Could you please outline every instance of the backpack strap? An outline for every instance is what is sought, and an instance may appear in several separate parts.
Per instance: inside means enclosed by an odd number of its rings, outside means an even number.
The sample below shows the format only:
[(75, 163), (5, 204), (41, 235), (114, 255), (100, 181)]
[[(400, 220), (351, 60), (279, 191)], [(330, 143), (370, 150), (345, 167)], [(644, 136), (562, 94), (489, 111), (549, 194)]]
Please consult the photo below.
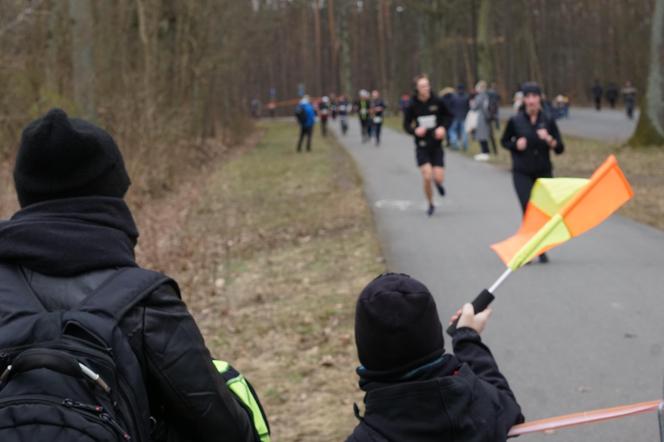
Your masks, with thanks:
[(105, 281), (90, 295), (80, 304), (78, 310), (89, 313), (105, 315), (118, 321), (124, 317), (126, 313), (143, 300), (160, 286), (167, 284), (173, 288), (179, 298), (180, 292), (176, 282), (164, 274), (136, 267), (127, 267), (119, 270)]

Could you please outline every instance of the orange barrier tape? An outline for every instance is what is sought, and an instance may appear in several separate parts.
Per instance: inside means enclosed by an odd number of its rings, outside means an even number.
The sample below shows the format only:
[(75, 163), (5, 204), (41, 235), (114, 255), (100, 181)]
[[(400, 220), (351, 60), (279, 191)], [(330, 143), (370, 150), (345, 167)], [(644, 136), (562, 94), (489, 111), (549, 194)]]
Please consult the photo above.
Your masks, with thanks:
[(538, 432), (546, 432), (575, 426), (642, 414), (656, 412), (661, 401), (657, 400), (609, 408), (601, 409), (532, 421), (512, 427), (507, 437), (511, 437)]
[[(287, 106), (294, 106), (298, 104), (300, 102), (301, 98), (295, 98), (293, 99), (278, 101), (274, 102), (276, 108)], [(320, 99), (320, 97), (310, 97), (310, 102), (314, 103)], [(266, 102), (266, 106), (269, 105), (270, 101)]]

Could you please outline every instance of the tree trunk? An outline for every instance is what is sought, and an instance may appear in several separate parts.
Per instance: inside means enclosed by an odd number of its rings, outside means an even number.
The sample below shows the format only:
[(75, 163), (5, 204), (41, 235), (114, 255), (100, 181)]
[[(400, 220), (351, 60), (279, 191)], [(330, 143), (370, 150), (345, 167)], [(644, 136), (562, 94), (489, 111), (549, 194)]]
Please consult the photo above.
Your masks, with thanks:
[(385, 0), (380, 0), (378, 4), (377, 19), (377, 40), (378, 54), (379, 76), (379, 89), (384, 93), (387, 83), (387, 76), (385, 63), (386, 59), (386, 36), (384, 16)]
[(340, 23), (340, 50), (341, 54), (340, 61), (340, 70), (341, 92), (347, 95), (349, 99), (352, 99), (353, 95), (351, 67), (351, 55), (349, 26), (348, 22), (350, 18), (347, 11), (347, 6), (341, 9)]
[(95, 93), (95, 71), (93, 55), (93, 43), (94, 39), (92, 5), (92, 0), (69, 0), (69, 13), (72, 29), (72, 48), (73, 82), (74, 98), (82, 117), (92, 120), (96, 120)]
[(490, 16), (491, 6), (490, 4), (491, 0), (480, 0), (480, 4), (478, 13), (476, 42), (477, 46), (477, 72), (480, 80), (493, 81), (493, 68), (491, 56), (490, 37), (490, 29), (491, 23)]
[(48, 24), (47, 60), (45, 68), (46, 72), (46, 91), (50, 94), (59, 94), (58, 59), (58, 50), (61, 41), (60, 34), (60, 25), (61, 3), (57, 2), (51, 6), (49, 13)]
[(647, 87), (641, 110), (639, 121), (635, 132), (630, 141), (631, 145), (664, 145), (664, 0), (656, 0), (655, 10), (652, 19), (649, 72)]
[(323, 75), (322, 56), (322, 39), (321, 32), (320, 9), (320, 0), (316, 0), (314, 4), (314, 23), (315, 45), (315, 65), (313, 70), (316, 76), (316, 81), (315, 85), (317, 94), (325, 95), (325, 91), (323, 89), (323, 83), (322, 79)]
[(334, 0), (328, 0), (327, 4), (328, 20), (328, 29), (330, 37), (330, 52), (331, 64), (330, 68), (331, 76), (331, 82), (330, 86), (335, 93), (339, 93), (339, 45), (335, 20), (335, 15)]

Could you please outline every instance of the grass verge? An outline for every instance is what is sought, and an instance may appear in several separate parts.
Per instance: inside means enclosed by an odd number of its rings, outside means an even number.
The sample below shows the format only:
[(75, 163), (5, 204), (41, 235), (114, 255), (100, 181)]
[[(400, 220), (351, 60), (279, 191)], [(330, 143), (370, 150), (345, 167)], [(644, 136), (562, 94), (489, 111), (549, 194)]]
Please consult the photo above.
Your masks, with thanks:
[[(659, 228), (664, 230), (664, 175), (661, 171), (661, 164), (664, 164), (664, 148), (656, 147), (633, 148), (628, 146), (611, 144), (605, 142), (569, 136), (563, 136), (566, 147), (564, 155), (553, 156), (554, 170), (555, 176), (581, 177), (586, 178), (611, 154), (615, 154), (618, 159), (620, 165), (634, 189), (635, 196), (619, 213), (640, 222)], [(510, 153), (498, 145), (498, 155), (491, 158), (490, 162), (498, 167), (509, 169), (511, 165)], [(392, 116), (385, 119), (387, 126), (401, 131), (401, 121), (400, 117)], [(479, 144), (473, 141), (465, 155), (472, 156), (480, 152)], [(502, 132), (495, 133), (497, 143), (499, 143)]]
[(322, 139), (315, 133), (313, 153), (296, 154), (294, 147), (296, 128), (290, 123), (265, 123), (265, 135), (255, 148), (227, 162), (209, 178), (197, 206), (188, 216), (172, 261), (183, 264), (170, 272), (180, 280), (187, 301), (202, 329), (215, 356), (229, 360), (251, 380), (262, 398), (272, 426), (275, 441), (335, 441), (344, 439), (354, 425), (352, 402), (361, 400), (353, 370), (357, 363), (353, 337), (354, 302), (361, 288), (384, 268), (369, 209), (364, 200), (361, 183), (352, 160), (332, 138)]

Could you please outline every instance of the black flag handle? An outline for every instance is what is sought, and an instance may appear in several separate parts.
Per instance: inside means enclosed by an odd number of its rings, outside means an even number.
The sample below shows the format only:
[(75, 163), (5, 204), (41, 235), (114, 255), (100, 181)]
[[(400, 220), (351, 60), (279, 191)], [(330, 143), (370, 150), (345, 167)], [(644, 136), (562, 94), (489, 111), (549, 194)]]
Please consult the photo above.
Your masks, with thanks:
[[(489, 290), (485, 289), (470, 303), (473, 305), (476, 314), (486, 309), (491, 303), (495, 298), (495, 297)], [(447, 330), (447, 334), (451, 336), (453, 335), (457, 328), (458, 318), (454, 323), (449, 326)]]

